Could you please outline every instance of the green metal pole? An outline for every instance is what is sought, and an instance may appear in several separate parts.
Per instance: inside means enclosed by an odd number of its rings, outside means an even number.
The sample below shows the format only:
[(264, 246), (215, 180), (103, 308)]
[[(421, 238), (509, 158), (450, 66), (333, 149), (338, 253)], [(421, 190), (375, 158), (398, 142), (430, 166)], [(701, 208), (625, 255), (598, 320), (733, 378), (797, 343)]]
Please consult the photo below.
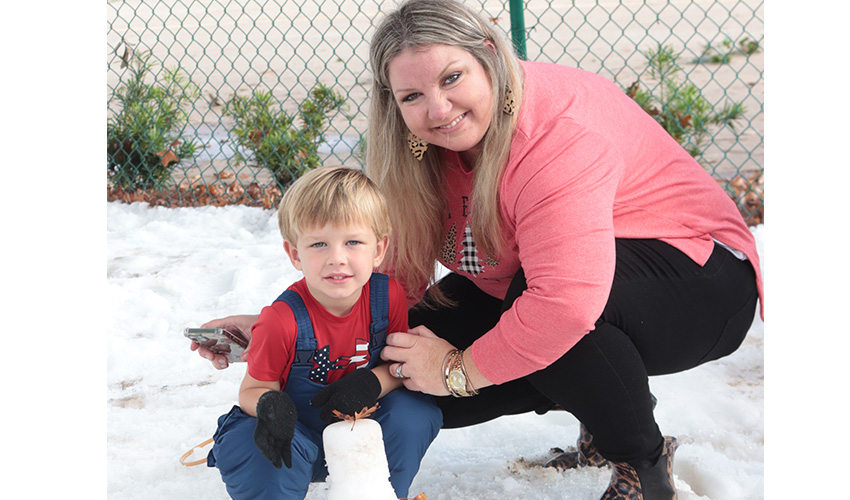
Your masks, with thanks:
[(524, 20), (524, 9), (522, 0), (509, 0), (509, 7), (511, 23), (511, 32), (513, 44), (518, 55), (523, 60), (527, 60), (526, 49), (526, 32)]

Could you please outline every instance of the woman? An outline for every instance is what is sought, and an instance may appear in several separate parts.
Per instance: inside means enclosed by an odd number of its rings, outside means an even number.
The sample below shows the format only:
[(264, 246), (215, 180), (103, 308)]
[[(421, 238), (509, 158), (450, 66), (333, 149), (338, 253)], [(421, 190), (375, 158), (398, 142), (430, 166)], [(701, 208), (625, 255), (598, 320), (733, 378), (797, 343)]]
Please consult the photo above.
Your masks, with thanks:
[[(692, 157), (618, 87), (600, 76), (563, 66), (519, 61), (509, 46), (487, 21), (455, 0), (411, 0), (383, 19), (372, 40), (370, 59), (374, 77), (367, 149), (367, 171), (387, 196), (395, 234), (387, 270), (405, 285), (411, 304), (410, 331), (390, 333), (382, 356), (407, 388), (443, 397), (438, 399), (446, 428), (472, 425), (504, 415), (563, 408), (583, 422), (578, 452), (557, 457), (550, 464), (561, 467), (612, 464), (612, 479), (602, 498), (675, 499), (672, 471), (675, 438), (664, 438), (654, 419), (648, 376), (679, 372), (734, 352), (745, 338), (763, 291), (754, 239), (732, 201)], [(435, 260), (452, 272), (435, 284)]]

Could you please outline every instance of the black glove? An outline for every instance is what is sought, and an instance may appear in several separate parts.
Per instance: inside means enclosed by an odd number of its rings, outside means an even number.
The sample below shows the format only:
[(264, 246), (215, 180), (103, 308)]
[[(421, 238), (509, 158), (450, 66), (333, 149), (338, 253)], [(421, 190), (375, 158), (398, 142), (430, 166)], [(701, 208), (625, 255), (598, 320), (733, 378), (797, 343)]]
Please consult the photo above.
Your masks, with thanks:
[(381, 391), (381, 384), (377, 377), (370, 369), (359, 369), (322, 389), (310, 400), (310, 405), (315, 408), (321, 407), (320, 418), (328, 424), (334, 420), (333, 410), (336, 410), (343, 414), (352, 416), (357, 412), (361, 411), (365, 408), (372, 408), (376, 403)]
[(257, 403), (257, 422), (253, 437), (256, 445), (265, 457), (271, 461), (276, 468), (281, 468), (281, 461), (290, 469), (292, 465), (291, 450), (291, 441), (294, 434), (297, 417), (295, 404), (289, 395), (280, 391), (269, 391), (261, 395)]

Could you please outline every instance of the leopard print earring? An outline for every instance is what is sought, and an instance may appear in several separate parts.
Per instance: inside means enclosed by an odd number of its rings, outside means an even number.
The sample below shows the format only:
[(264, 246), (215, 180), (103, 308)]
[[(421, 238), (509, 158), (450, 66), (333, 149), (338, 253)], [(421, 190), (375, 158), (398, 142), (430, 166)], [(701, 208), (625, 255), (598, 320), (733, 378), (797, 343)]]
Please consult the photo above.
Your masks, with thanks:
[(503, 112), (509, 115), (513, 115), (515, 110), (515, 103), (512, 90), (509, 88), (507, 88), (505, 94), (505, 99), (503, 107)]
[(415, 135), (410, 131), (407, 136), (408, 145), (413, 156), (419, 161), (421, 161), (428, 147), (428, 143)]

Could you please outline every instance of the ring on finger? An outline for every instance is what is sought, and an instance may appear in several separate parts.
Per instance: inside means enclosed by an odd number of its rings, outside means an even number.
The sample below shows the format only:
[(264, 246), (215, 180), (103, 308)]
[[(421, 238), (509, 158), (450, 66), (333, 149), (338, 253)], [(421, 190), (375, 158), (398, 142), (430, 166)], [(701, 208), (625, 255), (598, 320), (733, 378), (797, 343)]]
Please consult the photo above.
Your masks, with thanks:
[(402, 370), (403, 364), (401, 363), (399, 363), (395, 371), (395, 377), (401, 379), (405, 378), (403, 374), (402, 375)]

